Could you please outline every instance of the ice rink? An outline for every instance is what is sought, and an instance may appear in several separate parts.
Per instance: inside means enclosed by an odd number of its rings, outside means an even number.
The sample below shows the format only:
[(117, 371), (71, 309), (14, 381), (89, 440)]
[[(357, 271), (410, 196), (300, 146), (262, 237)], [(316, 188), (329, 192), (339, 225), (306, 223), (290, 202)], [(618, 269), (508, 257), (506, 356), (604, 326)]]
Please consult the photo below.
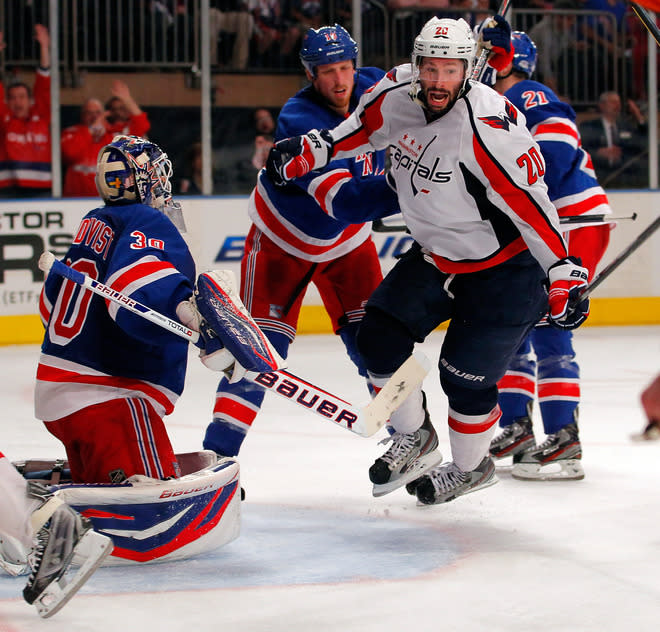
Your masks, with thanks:
[[(572, 482), (525, 482), (513, 480), (505, 466), (498, 467), (499, 484), (444, 505), (420, 508), (404, 489), (373, 499), (366, 470), (385, 448), (377, 443), (385, 431), (369, 439), (360, 438), (270, 393), (240, 456), (242, 486), (246, 489), (240, 537), (207, 557), (157, 565), (101, 568), (62, 611), (45, 621), (19, 597), (26, 578), (0, 577), (0, 632), (56, 631), (69, 632), (328, 632), (466, 632), (608, 632), (612, 631), (655, 632), (660, 626), (660, 442), (632, 443), (629, 436), (644, 426), (638, 393), (660, 369), (660, 327), (588, 328), (576, 332), (576, 347), (582, 371), (581, 435), (586, 479)], [(33, 417), (33, 382), (39, 350), (37, 345), (0, 347), (2, 408), (0, 449), (11, 459), (65, 456), (62, 448)], [(290, 351), (290, 371), (354, 403), (367, 402), (367, 392), (335, 336), (300, 336)], [(197, 451), (210, 416), (217, 376), (203, 367), (192, 352), (187, 387), (168, 425), (176, 452)], [(447, 408), (435, 368), (425, 381), (432, 418), (440, 436), (442, 453), (448, 458)], [(436, 366), (443, 333), (438, 331), (421, 346)], [(539, 419), (534, 423), (538, 441), (544, 437)]]

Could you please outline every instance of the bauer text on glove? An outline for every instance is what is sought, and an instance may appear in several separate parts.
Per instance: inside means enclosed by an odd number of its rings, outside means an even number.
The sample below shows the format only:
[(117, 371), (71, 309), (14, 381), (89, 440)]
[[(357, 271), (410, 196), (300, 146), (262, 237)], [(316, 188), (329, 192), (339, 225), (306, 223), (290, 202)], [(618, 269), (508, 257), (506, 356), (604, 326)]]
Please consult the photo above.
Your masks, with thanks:
[(278, 141), (270, 151), (266, 165), (267, 173), (276, 185), (281, 186), (294, 179), (305, 175), (311, 171), (325, 167), (330, 160), (332, 149), (332, 139), (328, 130), (311, 130), (307, 134)]

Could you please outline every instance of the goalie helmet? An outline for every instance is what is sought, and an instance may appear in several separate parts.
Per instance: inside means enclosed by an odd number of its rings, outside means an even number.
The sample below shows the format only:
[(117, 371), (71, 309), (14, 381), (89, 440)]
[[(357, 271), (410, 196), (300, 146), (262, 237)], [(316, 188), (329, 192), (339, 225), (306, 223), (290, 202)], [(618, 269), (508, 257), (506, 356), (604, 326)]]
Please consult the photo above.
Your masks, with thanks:
[(529, 79), (535, 71), (537, 59), (537, 49), (535, 44), (525, 32), (519, 31), (512, 32), (511, 40), (514, 51), (514, 55), (512, 65), (513, 70), (523, 73)]
[(432, 17), (423, 27), (414, 42), (412, 56), (412, 75), (410, 95), (417, 101), (420, 88), (419, 81), (419, 66), (423, 57), (431, 57), (463, 60), (465, 67), (465, 79), (459, 95), (462, 93), (472, 73), (477, 46), (468, 23), (462, 18), (457, 19)]
[(300, 52), (301, 63), (313, 78), (316, 74), (316, 66), (350, 60), (355, 67), (358, 51), (358, 46), (351, 36), (342, 26), (336, 24), (332, 26), (325, 26), (318, 29), (310, 28), (305, 35)]
[(165, 153), (154, 143), (138, 136), (119, 135), (114, 137), (113, 141), (100, 150), (97, 162), (96, 186), (100, 196), (108, 204), (129, 202), (145, 204), (161, 211), (171, 219), (181, 232), (185, 230), (180, 206), (172, 200), (171, 189), (172, 164)]

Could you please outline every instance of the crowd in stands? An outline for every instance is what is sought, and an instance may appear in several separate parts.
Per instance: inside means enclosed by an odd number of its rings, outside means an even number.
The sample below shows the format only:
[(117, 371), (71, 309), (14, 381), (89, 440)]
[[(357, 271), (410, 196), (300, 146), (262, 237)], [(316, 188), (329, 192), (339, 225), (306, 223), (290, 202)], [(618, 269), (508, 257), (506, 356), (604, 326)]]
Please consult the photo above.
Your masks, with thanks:
[[(624, 63), (631, 63), (641, 54), (639, 42), (647, 43), (643, 26), (633, 27), (621, 0), (531, 0), (516, 3), (516, 9), (546, 9), (553, 6), (559, 13), (543, 16), (527, 27), (540, 52), (537, 77), (575, 107), (576, 89), (585, 90), (589, 77), (577, 82), (568, 80), (567, 66), (579, 67), (582, 56), (594, 54), (590, 47), (597, 41), (610, 60), (602, 64), (603, 74), (593, 85), (592, 107), (582, 109), (582, 141), (592, 155), (598, 175), (607, 187), (645, 186), (648, 156), (646, 118), (637, 104), (645, 101), (645, 77), (632, 72), (619, 74), (630, 81), (612, 91), (614, 73)], [(51, 194), (50, 81), (49, 34), (46, 26), (36, 23), (31, 33), (31, 43), (39, 54), (32, 84), (15, 81), (7, 74), (0, 83), (0, 197), (32, 197)], [(326, 22), (325, 4), (315, 0), (211, 0), (212, 64), (240, 70), (254, 64), (266, 66), (287, 54), (299, 69), (297, 53), (303, 33)], [(125, 81), (116, 80), (109, 85), (109, 94), (90, 95), (80, 106), (77, 123), (64, 126), (60, 143), (63, 172), (63, 193), (64, 197), (95, 196), (94, 174), (98, 152), (115, 134), (158, 135), (147, 112), (136, 103), (129, 87), (131, 74), (127, 72)], [(231, 146), (213, 145), (214, 193), (248, 193), (271, 145), (278, 111), (255, 106), (248, 115), (255, 125), (245, 124), (231, 138)], [(167, 148), (171, 155), (177, 155), (183, 164), (177, 166), (179, 193), (197, 194), (201, 192), (201, 145), (194, 129), (181, 147)], [(390, 0), (386, 5), (393, 11), (409, 7), (425, 7), (432, 11), (460, 7), (472, 11), (493, 12), (492, 4), (487, 0)], [(174, 21), (193, 6), (192, 0), (163, 0), (137, 4)], [(571, 12), (580, 9), (604, 10), (614, 14), (614, 20), (587, 17), (582, 38), (574, 37), (580, 15)], [(23, 41), (19, 47), (0, 31), (0, 53), (16, 55), (31, 48)], [(350, 25), (352, 2), (335, 2), (335, 17)], [(613, 25), (622, 29), (618, 38), (607, 32)], [(35, 18), (39, 3), (30, 3)], [(616, 41), (616, 48), (607, 44)]]

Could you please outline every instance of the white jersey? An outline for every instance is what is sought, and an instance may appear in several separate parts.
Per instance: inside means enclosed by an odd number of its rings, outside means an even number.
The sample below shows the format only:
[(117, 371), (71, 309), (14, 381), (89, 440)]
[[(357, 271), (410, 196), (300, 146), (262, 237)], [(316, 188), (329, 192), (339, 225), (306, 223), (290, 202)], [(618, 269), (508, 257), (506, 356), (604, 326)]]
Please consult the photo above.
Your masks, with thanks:
[(489, 87), (471, 81), (469, 88), (447, 114), (427, 124), (423, 108), (409, 96), (411, 65), (407, 64), (395, 68), (363, 95), (354, 113), (331, 132), (334, 142), (333, 158), (340, 158), (371, 150), (389, 148), (390, 165), (387, 181), (396, 189), (403, 217), (412, 236), (425, 250), (441, 270), (448, 273), (472, 272), (497, 265), (528, 248), (545, 271), (558, 260), (567, 256), (556, 210), (549, 198), (543, 178), (545, 164), (538, 146), (526, 128), (524, 116), (505, 98)]

